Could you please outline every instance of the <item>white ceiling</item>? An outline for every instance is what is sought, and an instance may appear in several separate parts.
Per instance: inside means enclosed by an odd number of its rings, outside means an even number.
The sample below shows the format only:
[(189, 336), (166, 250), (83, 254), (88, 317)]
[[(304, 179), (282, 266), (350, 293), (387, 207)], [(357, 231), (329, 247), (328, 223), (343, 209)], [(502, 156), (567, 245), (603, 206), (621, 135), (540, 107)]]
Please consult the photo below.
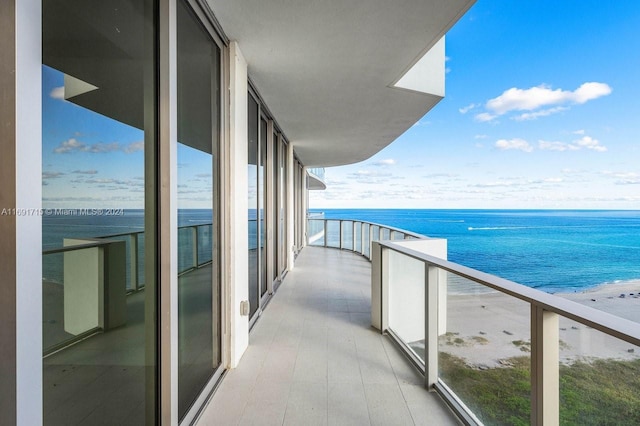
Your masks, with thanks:
[(422, 61), (409, 78), (403, 79), (400, 89), (394, 86), (445, 34), (476, 0), (356, 0), (207, 0), (229, 39), (237, 41), (249, 65), (249, 75), (301, 160), (306, 166), (331, 166), (347, 164), (365, 160), (389, 144), (415, 123), (439, 101), (445, 90), (432, 90), (431, 94), (417, 91), (433, 87), (434, 83), (414, 85), (414, 90), (406, 90), (407, 81), (415, 81), (420, 72), (428, 79), (444, 73), (444, 54), (430, 52), (428, 61)]

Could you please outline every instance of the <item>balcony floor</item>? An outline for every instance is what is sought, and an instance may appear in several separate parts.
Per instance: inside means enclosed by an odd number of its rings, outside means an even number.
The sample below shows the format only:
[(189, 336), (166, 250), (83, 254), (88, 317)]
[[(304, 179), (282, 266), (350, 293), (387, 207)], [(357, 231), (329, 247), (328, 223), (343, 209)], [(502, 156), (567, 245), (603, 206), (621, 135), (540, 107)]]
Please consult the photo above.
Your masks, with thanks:
[(391, 341), (370, 326), (370, 263), (358, 255), (334, 249), (307, 247), (298, 256), (295, 269), (289, 273), (251, 332), (249, 346), (237, 368), (229, 371), (199, 420), (199, 425), (272, 425), (305, 425), (324, 424), (365, 425), (460, 424), (437, 395), (424, 389), (422, 377), (403, 356)]

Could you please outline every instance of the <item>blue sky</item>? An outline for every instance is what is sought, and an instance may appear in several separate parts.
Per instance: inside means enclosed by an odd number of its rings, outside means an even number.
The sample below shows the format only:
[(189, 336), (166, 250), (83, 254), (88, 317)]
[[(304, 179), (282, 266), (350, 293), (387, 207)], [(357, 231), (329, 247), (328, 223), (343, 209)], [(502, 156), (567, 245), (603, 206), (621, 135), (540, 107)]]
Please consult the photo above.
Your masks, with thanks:
[(327, 191), (312, 191), (309, 202), (311, 208), (521, 208), (640, 209), (640, 146), (638, 142), (640, 109), (640, 1), (545, 1), (480, 0), (446, 35), (446, 97), (429, 113), (388, 147), (363, 163), (326, 169)]
[[(58, 71), (43, 65), (43, 208), (144, 208), (144, 133), (140, 130), (91, 111), (64, 100), (64, 75)], [(212, 204), (212, 190), (211, 155), (178, 143), (178, 199), (180, 208), (210, 208)]]

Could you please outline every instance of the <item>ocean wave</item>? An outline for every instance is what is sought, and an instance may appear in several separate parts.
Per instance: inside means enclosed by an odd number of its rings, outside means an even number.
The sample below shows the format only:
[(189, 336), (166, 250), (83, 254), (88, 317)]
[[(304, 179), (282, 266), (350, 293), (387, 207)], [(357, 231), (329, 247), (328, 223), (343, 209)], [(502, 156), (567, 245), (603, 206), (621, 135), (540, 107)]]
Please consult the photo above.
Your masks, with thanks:
[(553, 228), (557, 228), (557, 226), (498, 226), (496, 227), (468, 227), (469, 232), (470, 231), (481, 230), (507, 230), (528, 229), (532, 229)]

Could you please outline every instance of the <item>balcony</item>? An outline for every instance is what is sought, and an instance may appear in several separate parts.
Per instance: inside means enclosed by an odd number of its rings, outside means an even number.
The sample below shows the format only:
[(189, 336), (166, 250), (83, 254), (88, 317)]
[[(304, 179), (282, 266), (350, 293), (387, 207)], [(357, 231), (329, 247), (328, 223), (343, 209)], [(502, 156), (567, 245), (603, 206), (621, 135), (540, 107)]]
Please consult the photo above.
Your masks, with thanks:
[(422, 374), (414, 367), (389, 338), (371, 327), (371, 267), (366, 258), (349, 252), (308, 246), (298, 256), (295, 269), (289, 273), (251, 332), (249, 346), (237, 369), (230, 370), (199, 420), (199, 424), (284, 424), (288, 425), (311, 424), (439, 424), (459, 424), (437, 393), (426, 391)]
[[(231, 371), (202, 418), (205, 425), (219, 419), (224, 406), (231, 424), (267, 421), (281, 424), (314, 423), (414, 424), (428, 419), (435, 424), (456, 421), (442, 404), (440, 396), (465, 424), (630, 424), (639, 423), (640, 328), (636, 322), (443, 260), (441, 243), (402, 230), (351, 220), (330, 220), (311, 218), (308, 225), (309, 245), (344, 249), (340, 250), (304, 249), (296, 269), (291, 273), (252, 334), (252, 343), (238, 370)], [(344, 253), (348, 249), (372, 260), (371, 273), (363, 258)]]

